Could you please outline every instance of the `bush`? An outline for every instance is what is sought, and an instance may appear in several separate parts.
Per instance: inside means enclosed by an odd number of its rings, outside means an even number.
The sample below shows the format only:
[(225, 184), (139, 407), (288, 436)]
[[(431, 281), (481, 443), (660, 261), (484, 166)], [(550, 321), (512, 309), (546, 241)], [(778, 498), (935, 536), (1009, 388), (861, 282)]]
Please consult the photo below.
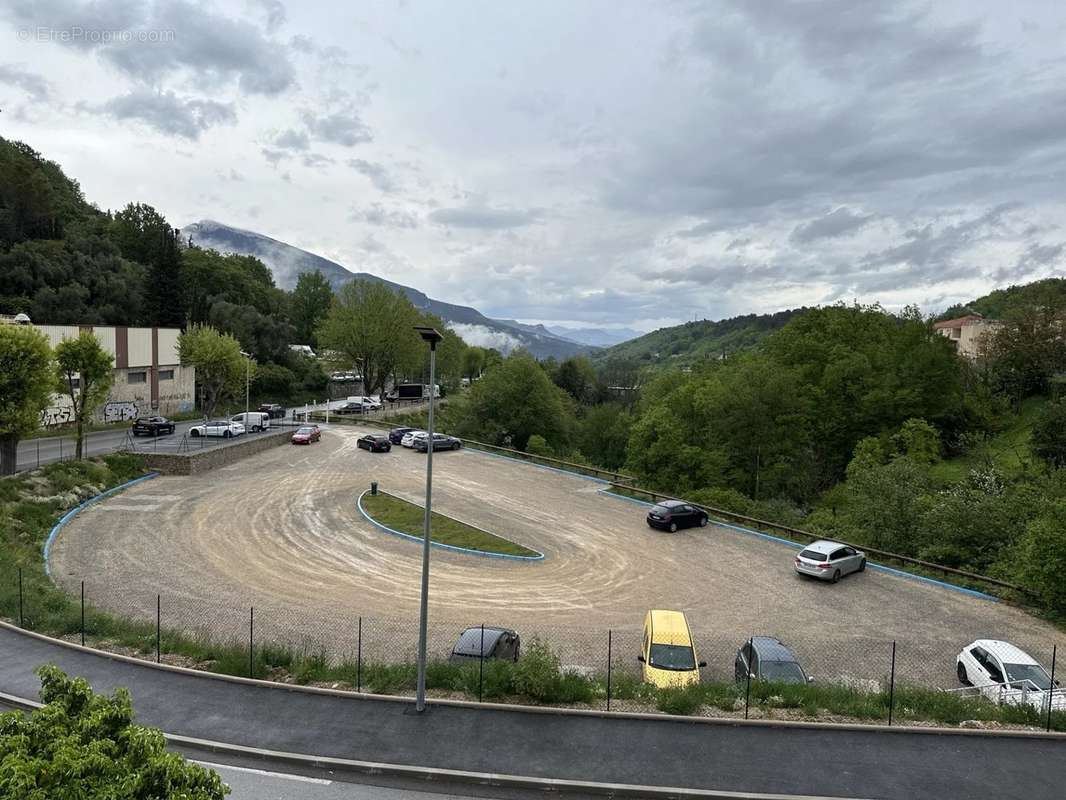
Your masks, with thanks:
[(4, 800), (45, 800), (49, 798), (83, 798), (87, 800), (178, 798), (185, 800), (221, 800), (230, 792), (216, 773), (187, 762), (181, 755), (166, 751), (166, 741), (160, 731), (133, 724), (133, 710), (128, 690), (118, 689), (112, 697), (95, 694), (84, 678), (69, 679), (59, 668), (49, 664), (36, 670), (42, 681), (41, 698), (46, 706), (28, 716), (18, 712), (0, 715), (0, 797)]
[(516, 664), (514, 679), (515, 691), (536, 701), (546, 701), (553, 697), (561, 677), (559, 656), (553, 653), (547, 644), (535, 637), (527, 646), (522, 657)]
[(525, 449), (527, 453), (548, 457), (553, 456), (553, 450), (548, 444), (544, 437), (538, 434), (530, 436)]
[(662, 688), (658, 690), (656, 700), (656, 707), (665, 713), (680, 715), (691, 715), (697, 712), (702, 706), (704, 702), (703, 693), (698, 685), (681, 688)]

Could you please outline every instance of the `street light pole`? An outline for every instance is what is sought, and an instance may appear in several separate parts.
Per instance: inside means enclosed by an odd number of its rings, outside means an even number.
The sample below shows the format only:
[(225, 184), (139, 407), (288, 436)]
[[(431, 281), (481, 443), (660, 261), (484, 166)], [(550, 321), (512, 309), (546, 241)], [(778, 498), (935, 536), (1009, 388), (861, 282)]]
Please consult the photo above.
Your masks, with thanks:
[(431, 530), (432, 464), (434, 448), (433, 436), (435, 381), (435, 351), (437, 343), (442, 340), (443, 336), (432, 327), (416, 326), (416, 330), (429, 345), (430, 351), (430, 379), (429, 390), (430, 394), (427, 427), (427, 462), (423, 538), (418, 656), (417, 667), (418, 671), (416, 697), (416, 711), (420, 713), (425, 711), (425, 697), (428, 613), (429, 567), (430, 556)]
[(246, 428), (246, 433), (251, 427), (249, 416), (249, 396), (250, 374), (250, 367), (251, 355), (242, 350), (241, 355), (245, 357), (246, 365), (246, 399), (244, 421)]

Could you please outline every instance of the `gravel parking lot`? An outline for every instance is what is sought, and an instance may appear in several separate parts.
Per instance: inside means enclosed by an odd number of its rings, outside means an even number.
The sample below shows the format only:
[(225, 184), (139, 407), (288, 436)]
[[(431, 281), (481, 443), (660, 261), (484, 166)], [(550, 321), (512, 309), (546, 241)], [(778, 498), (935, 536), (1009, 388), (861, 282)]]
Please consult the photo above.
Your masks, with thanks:
[[(543, 562), (517, 563), (434, 550), (431, 577), (432, 645), (442, 651), (461, 626), (483, 623), (513, 626), (527, 636), (540, 633), (563, 651), (563, 661), (603, 667), (607, 629), (613, 629), (615, 663), (633, 668), (643, 614), (652, 606), (686, 610), (710, 675), (727, 676), (738, 644), (752, 634), (774, 634), (793, 646), (815, 675), (869, 681), (888, 675), (891, 640), (898, 640), (898, 672), (919, 682), (954, 686), (954, 654), (977, 637), (1007, 638), (1049, 661), (1052, 644), (1066, 645), (1066, 637), (1049, 625), (1011, 606), (871, 569), (832, 585), (798, 577), (792, 570), (794, 548), (717, 525), (668, 535), (645, 526), (645, 506), (603, 493), (599, 482), (469, 450), (436, 454), (434, 461), (434, 508), (547, 554)], [(415, 647), (421, 551), (418, 545), (378, 531), (357, 511), (356, 498), (374, 480), (395, 495), (422, 502), (426, 456), (396, 447), (386, 455), (357, 449), (358, 427), (325, 429), (320, 443), (306, 447), (284, 446), (199, 477), (158, 477), (88, 509), (67, 525), (52, 552), (53, 576), (75, 594), (82, 579), (94, 604), (154, 621), (157, 593), (162, 597), (164, 624), (247, 640), (248, 607), (255, 606), (257, 635), (320, 647), (335, 655), (354, 651), (357, 617), (364, 617), (365, 652), (391, 658), (410, 657)]]

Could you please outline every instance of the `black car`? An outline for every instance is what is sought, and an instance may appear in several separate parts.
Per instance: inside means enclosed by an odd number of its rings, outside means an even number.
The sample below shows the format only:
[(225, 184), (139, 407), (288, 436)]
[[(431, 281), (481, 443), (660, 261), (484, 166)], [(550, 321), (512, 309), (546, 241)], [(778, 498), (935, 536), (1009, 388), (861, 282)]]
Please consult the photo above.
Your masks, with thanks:
[(363, 404), (359, 402), (347, 402), (336, 408), (332, 409), (332, 412), (339, 415), (356, 414), (361, 414), (365, 412), (365, 409)]
[(664, 500), (651, 508), (647, 516), (648, 525), (655, 528), (674, 532), (681, 528), (696, 526), (704, 527), (708, 524), (708, 514), (697, 507), (678, 500)]
[[(434, 433), (433, 438), (433, 448), (434, 452), (445, 450), (459, 450), (462, 446), (461, 440), (456, 437), (443, 434)], [(428, 452), (428, 438), (416, 438), (413, 444), (413, 449), (419, 452)]]
[(792, 651), (777, 638), (768, 636), (755, 636), (742, 645), (735, 658), (735, 680), (746, 681), (750, 675), (750, 679), (772, 682), (805, 684), (813, 680), (805, 672)]
[(286, 417), (286, 410), (282, 405), (274, 403), (264, 403), (259, 406), (257, 410), (263, 413), (267, 413), (270, 419), (280, 419)]
[(357, 446), (372, 452), (389, 452), (391, 449), (391, 443), (389, 437), (383, 434), (368, 434), (361, 437), (357, 440)]
[(520, 656), (520, 636), (516, 631), (497, 627), (469, 627), (462, 632), (448, 660), (454, 663), (463, 663), (473, 660), (494, 659), (517, 662)]
[(154, 416), (135, 419), (132, 429), (133, 436), (139, 436), (143, 434), (153, 436), (157, 436), (163, 434), (173, 434), (175, 430), (175, 424), (166, 418), (159, 416)]
[(398, 427), (390, 430), (388, 436), (390, 442), (397, 445), (401, 444), (403, 438), (406, 433), (419, 429), (411, 427)]

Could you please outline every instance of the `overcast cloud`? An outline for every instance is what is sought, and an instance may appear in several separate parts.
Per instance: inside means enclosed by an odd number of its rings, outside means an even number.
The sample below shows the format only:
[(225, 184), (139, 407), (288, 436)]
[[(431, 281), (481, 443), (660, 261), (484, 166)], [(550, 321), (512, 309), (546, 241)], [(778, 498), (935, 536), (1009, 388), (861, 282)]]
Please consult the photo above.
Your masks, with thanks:
[(934, 3), (758, 0), (655, 4), (611, 2), (399, 3), (155, 0), (0, 0), (0, 135), (25, 141), (62, 165), (101, 207), (151, 202), (177, 226), (207, 217), (259, 232), (491, 315), (524, 320), (650, 328), (682, 321), (850, 300), (938, 309), (1003, 285), (1063, 273), (1066, 257), (1061, 188), (1066, 170), (1066, 7), (1039, 1), (947, 0)]

